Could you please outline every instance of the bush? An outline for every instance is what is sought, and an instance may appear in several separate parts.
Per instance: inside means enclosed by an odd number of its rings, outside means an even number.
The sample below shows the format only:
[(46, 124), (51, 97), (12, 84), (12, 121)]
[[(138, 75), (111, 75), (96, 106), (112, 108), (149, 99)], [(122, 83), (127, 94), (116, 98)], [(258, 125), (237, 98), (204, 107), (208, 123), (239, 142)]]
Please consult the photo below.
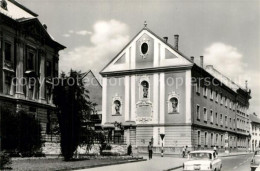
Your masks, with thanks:
[(2, 169), (6, 167), (6, 166), (11, 164), (11, 159), (9, 155), (9, 154), (4, 151), (3, 151), (1, 152), (0, 153), (0, 169)]
[(2, 126), (2, 149), (7, 151), (13, 156), (17, 156), (30, 157), (34, 155), (35, 153), (39, 153), (41, 149), (42, 143), (43, 143), (41, 139), (41, 127), (40, 123), (36, 120), (34, 116), (28, 114), (24, 111), (21, 111), (17, 113), (11, 111), (5, 108), (2, 112), (1, 124)]

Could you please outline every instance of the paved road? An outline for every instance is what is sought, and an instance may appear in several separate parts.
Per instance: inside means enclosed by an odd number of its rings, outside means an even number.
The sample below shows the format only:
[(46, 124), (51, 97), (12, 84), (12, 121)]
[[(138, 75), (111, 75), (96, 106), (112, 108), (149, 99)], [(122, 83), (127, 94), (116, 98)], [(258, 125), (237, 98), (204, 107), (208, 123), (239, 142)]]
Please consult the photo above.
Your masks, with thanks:
[[(89, 171), (87, 170), (96, 171), (160, 171), (169, 169), (178, 165), (178, 166), (182, 164), (186, 159), (179, 158), (167, 157), (162, 158), (157, 156), (156, 158), (156, 156), (151, 160), (149, 160), (141, 162), (132, 163), (117, 165), (101, 167), (88, 169), (83, 169), (79, 171)], [(225, 157), (222, 158), (222, 162), (223, 166), (222, 171), (250, 171), (250, 162), (252, 155), (253, 154), (250, 154), (246, 155), (241, 155), (237, 156)], [(173, 171), (180, 171), (183, 169), (181, 168)]]
[[(222, 159), (222, 163), (223, 167), (222, 166), (222, 171), (250, 171), (250, 163), (252, 156), (252, 154), (248, 154), (250, 155), (242, 155), (238, 156), (224, 157), (220, 159)], [(176, 171), (182, 171), (182, 169), (176, 169), (178, 170), (173, 170)]]

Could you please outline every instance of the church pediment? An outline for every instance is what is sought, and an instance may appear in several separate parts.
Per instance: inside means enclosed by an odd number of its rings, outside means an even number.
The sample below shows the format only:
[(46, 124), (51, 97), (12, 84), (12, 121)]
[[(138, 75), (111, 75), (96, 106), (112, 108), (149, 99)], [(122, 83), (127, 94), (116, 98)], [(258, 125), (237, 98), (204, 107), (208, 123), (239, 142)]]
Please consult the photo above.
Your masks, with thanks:
[(162, 39), (146, 28), (142, 29), (123, 49), (101, 72), (101, 74), (111, 73), (116, 72), (130, 71), (134, 72), (135, 70), (146, 69), (158, 69), (162, 68), (173, 67), (192, 66), (193, 64), (189, 59), (176, 50), (169, 44)]

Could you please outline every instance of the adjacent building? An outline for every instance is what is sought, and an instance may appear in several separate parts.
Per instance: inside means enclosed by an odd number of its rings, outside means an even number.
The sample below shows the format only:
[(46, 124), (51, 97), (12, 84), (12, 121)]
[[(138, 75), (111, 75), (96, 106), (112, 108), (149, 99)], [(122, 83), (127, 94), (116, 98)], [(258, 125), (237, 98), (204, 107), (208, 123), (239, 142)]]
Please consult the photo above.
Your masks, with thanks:
[(48, 141), (52, 141), (51, 130), (51, 121), (54, 116), (53, 112), (54, 108), (52, 100), (52, 93), (53, 85), (52, 78), (57, 77), (59, 68), (59, 51), (66, 47), (59, 43), (47, 32), (47, 26), (39, 21), (38, 15), (15, 0), (0, 0), (0, 113), (2, 108), (6, 107), (15, 111), (23, 110), (39, 119), (41, 123), (44, 137)]
[(251, 125), (250, 129), (251, 137), (250, 149), (253, 151), (255, 151), (255, 150), (260, 148), (260, 118), (258, 117), (254, 114), (250, 114), (250, 119)]
[(221, 150), (243, 150), (248, 148), (250, 141), (249, 133), (250, 129), (249, 116), (247, 111), (249, 107), (250, 92), (248, 88), (242, 88), (223, 75), (211, 66), (203, 67), (203, 56), (200, 57), (200, 65), (194, 64), (194, 57), (189, 58), (179, 51), (178, 43), (179, 35), (174, 36), (175, 41), (174, 46), (170, 45), (167, 37), (161, 38), (154, 33), (145, 26), (105, 67), (100, 73), (103, 77), (102, 84), (102, 124), (107, 133), (109, 142), (131, 144), (138, 148), (139, 152), (143, 151), (147, 152), (147, 146), (150, 140), (153, 144), (155, 152), (160, 152), (161, 146), (164, 146), (165, 153), (180, 153), (181, 148), (186, 145), (190, 148), (195, 149), (206, 149), (216, 146)]

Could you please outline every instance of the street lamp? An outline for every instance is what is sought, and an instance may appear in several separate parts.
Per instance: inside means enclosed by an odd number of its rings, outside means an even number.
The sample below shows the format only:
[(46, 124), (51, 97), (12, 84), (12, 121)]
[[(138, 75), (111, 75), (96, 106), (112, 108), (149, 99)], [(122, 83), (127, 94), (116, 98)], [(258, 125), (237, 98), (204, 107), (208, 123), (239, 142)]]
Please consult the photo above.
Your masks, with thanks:
[(165, 136), (165, 134), (160, 134), (160, 135), (162, 142), (161, 155), (162, 158), (164, 154), (163, 145), (163, 140)]

